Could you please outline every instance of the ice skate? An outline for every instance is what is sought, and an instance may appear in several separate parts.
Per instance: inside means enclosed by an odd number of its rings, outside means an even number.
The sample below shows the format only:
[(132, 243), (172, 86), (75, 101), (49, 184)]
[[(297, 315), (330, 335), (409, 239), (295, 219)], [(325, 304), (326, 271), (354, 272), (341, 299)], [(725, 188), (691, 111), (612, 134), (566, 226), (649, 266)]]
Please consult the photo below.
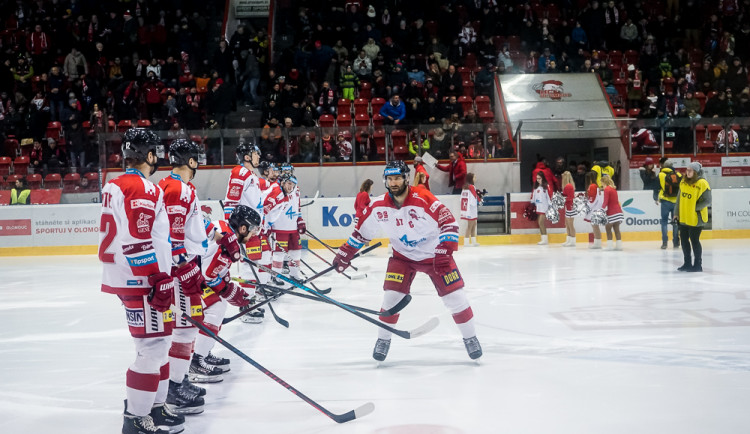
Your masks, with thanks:
[(471, 359), (475, 360), (481, 357), (483, 353), (482, 352), (481, 346), (476, 336), (474, 336), (469, 338), (463, 339), (466, 349), (468, 354)]
[(214, 356), (210, 351), (209, 353), (204, 359), (207, 364), (217, 367), (223, 371), (221, 372), (229, 372), (230, 370), (229, 363), (230, 365), (230, 360), (226, 358), (218, 357)]
[(264, 318), (264, 313), (260, 309), (256, 309), (240, 317), (240, 320), (244, 323), (254, 324), (258, 324), (262, 322)]
[(160, 404), (153, 407), (150, 414), (154, 422), (154, 425), (162, 429), (166, 430), (171, 434), (181, 433), (184, 429), (183, 425), (185, 421), (184, 416), (177, 414), (170, 409), (168, 405)]
[(183, 377), (182, 386), (186, 388), (193, 393), (201, 397), (206, 395), (206, 389), (198, 386), (190, 382), (187, 374)]
[(151, 415), (137, 416), (130, 414), (127, 410), (127, 400), (125, 400), (125, 405), (126, 409), (123, 415), (123, 423), (122, 434), (171, 434), (166, 430), (160, 429), (155, 425)]
[(389, 349), (391, 340), (382, 339), (378, 338), (373, 352), (373, 358), (378, 361), (384, 361), (387, 356)]
[[(177, 383), (170, 380), (166, 403), (169, 407), (171, 411), (180, 415), (185, 414), (198, 414), (203, 412), (204, 399), (197, 394), (191, 391), (188, 387), (184, 387), (181, 383)], [(157, 423), (158, 419), (154, 417), (155, 423)]]
[(207, 364), (202, 356), (194, 353), (190, 366), (188, 374), (189, 380), (196, 383), (215, 383), (223, 381), (222, 371), (217, 367)]

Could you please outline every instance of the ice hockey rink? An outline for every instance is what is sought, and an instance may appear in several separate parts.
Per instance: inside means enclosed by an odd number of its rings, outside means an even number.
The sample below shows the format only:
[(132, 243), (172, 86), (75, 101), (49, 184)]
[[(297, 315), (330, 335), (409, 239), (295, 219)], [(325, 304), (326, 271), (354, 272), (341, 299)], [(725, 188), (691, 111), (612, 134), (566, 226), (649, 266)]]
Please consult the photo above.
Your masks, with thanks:
[[(441, 325), (430, 333), (408, 341), (394, 336), (387, 360), (378, 367), (371, 356), (378, 328), (337, 307), (286, 295), (273, 304), (277, 313), (291, 324), (284, 329), (267, 313), (263, 324), (230, 323), (221, 330), (223, 338), (333, 413), (343, 413), (372, 401), (376, 410), (363, 418), (339, 425), (218, 344), (213, 352), (233, 360), (224, 383), (209, 385), (204, 414), (187, 417), (186, 434), (269, 433), (457, 434), (462, 433), (750, 433), (750, 289), (748, 285), (750, 252), (748, 240), (704, 240), (704, 273), (677, 273), (682, 261), (681, 249), (659, 250), (659, 242), (626, 242), (623, 252), (591, 251), (581, 242), (576, 249), (531, 245), (464, 247), (454, 254), (466, 283), (484, 353), (479, 365), (468, 358), (458, 330), (425, 275), (418, 277), (412, 289), (413, 299), (402, 313), (398, 328), (409, 330), (437, 315)], [(124, 311), (115, 296), (99, 292), (100, 267), (96, 256), (0, 257), (3, 297), (0, 336), (0, 413), (3, 433), (101, 434), (121, 432), (125, 372), (134, 357), (133, 345), (126, 328)], [(379, 309), (387, 251), (383, 249), (352, 262), (369, 276), (353, 282), (333, 273), (317, 280), (318, 286), (334, 288), (329, 295), (339, 301)], [(325, 266), (308, 253), (302, 258), (315, 268)]]

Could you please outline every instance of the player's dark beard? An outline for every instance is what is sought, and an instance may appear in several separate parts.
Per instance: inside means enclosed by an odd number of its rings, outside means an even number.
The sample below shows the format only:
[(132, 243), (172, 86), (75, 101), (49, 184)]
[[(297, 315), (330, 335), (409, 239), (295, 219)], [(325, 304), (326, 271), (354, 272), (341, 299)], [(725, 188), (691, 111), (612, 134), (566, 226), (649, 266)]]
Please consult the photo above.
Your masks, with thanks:
[[(407, 184), (405, 180), (404, 183), (399, 187), (389, 187), (389, 191), (392, 195), (397, 197), (402, 195), (405, 191), (407, 187)], [(395, 190), (393, 189), (399, 189), (397, 190), (393, 191)]]
[(153, 164), (147, 163), (149, 165), (150, 169), (149, 177), (153, 175), (158, 169), (159, 165), (158, 164), (158, 159), (157, 162)]

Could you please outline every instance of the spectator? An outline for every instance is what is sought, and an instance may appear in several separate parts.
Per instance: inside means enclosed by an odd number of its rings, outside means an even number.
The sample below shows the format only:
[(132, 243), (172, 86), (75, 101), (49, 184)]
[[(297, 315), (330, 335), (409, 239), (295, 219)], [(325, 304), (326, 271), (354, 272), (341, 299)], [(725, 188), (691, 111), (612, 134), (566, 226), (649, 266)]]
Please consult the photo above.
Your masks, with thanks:
[[(684, 257), (684, 264), (677, 270), (692, 272), (702, 272), (702, 247), (700, 241), (701, 232), (708, 220), (708, 207), (711, 203), (711, 191), (708, 181), (704, 178), (701, 164), (697, 162), (692, 162), (688, 166), (680, 183), (680, 187), (675, 206), (675, 218), (679, 223), (680, 238)], [(691, 259), (691, 246), (694, 259), (694, 263)]]
[(362, 184), (359, 192), (356, 197), (354, 206), (355, 210), (355, 224), (361, 216), (365, 209), (370, 203), (370, 193), (372, 186), (375, 183), (370, 179), (366, 179)]
[(30, 168), (32, 168), (34, 173), (41, 173), (43, 166), (44, 162), (44, 158), (42, 146), (40, 140), (35, 139), (33, 143), (33, 147), (29, 154), (30, 162)]
[(55, 139), (51, 137), (47, 139), (48, 143), (47, 149), (43, 152), (44, 158), (44, 166), (47, 173), (60, 173), (64, 168), (68, 166), (68, 162), (67, 157), (64, 151), (58, 147)]
[(355, 58), (353, 62), (354, 66), (354, 70), (360, 80), (370, 80), (372, 71), (372, 62), (366, 54), (365, 50), (361, 49), (359, 54), (357, 58)]
[(392, 72), (388, 73), (387, 83), (386, 87), (388, 96), (390, 97), (396, 94), (398, 94), (404, 91), (406, 87), (409, 80), (407, 72), (403, 70), (403, 66), (401, 62), (397, 62), (394, 66)]
[(392, 96), (389, 103), (383, 105), (380, 110), (379, 114), (384, 117), (384, 123), (391, 125), (398, 125), (405, 118), (406, 114), (405, 104), (402, 103), (398, 94)]
[(337, 137), (336, 147), (338, 154), (337, 161), (351, 161), (352, 149), (352, 145), (350, 141), (346, 139), (345, 133), (340, 132)]
[(657, 174), (654, 170), (654, 161), (651, 157), (647, 157), (644, 162), (643, 166), (639, 167), (639, 174), (641, 179), (643, 183), (643, 190), (653, 191), (655, 200), (658, 195), (659, 187), (659, 179)]
[(657, 196), (657, 204), (660, 204), (661, 218), (660, 222), (661, 226), (662, 242), (661, 249), (666, 249), (668, 242), (668, 225), (672, 223), (673, 235), (673, 244), (674, 248), (679, 247), (680, 243), (679, 232), (675, 220), (675, 205), (682, 175), (678, 172), (674, 170), (672, 162), (663, 157), (660, 161), (661, 165), (661, 169), (658, 175), (659, 188)]
[(543, 175), (547, 185), (548, 185), (552, 192), (560, 190), (557, 187), (557, 181), (552, 171), (548, 166), (546, 158), (537, 155), (537, 161), (535, 169), (532, 172), (532, 178), (533, 182), (536, 182), (537, 174), (541, 172)]
[(409, 138), (408, 147), (409, 145), (409, 152), (412, 157), (419, 156), (430, 150), (430, 142), (428, 137), (423, 133), (419, 134), (421, 133), (416, 129), (410, 133)]
[(461, 76), (456, 70), (456, 68), (454, 65), (450, 65), (442, 80), (442, 91), (443, 95), (448, 96), (455, 96), (457, 97), (463, 95), (463, 84)]
[(429, 178), (430, 176), (425, 167), (421, 156), (414, 156), (415, 180), (418, 174), (422, 178), (419, 184), (428, 190), (430, 190), (429, 183)]
[(335, 150), (335, 144), (331, 137), (331, 133), (324, 133), (322, 137), (321, 145), (323, 153), (323, 162), (335, 162), (336, 158), (334, 154)]
[(476, 74), (474, 83), (475, 85), (475, 91), (476, 95), (481, 95), (486, 96), (493, 97), (494, 93), (494, 74), (495, 68), (493, 63), (489, 63)]
[(318, 105), (316, 109), (319, 115), (328, 114), (336, 115), (335, 96), (335, 92), (331, 89), (328, 81), (324, 81), (321, 88), (317, 95)]
[(83, 129), (80, 122), (74, 120), (67, 129), (65, 134), (68, 150), (70, 154), (70, 163), (71, 167), (76, 167), (77, 162), (80, 169), (81, 174), (86, 166), (86, 151), (88, 144), (88, 137), (86, 133)]
[(463, 155), (455, 151), (451, 151), (448, 155), (450, 160), (450, 164), (442, 165), (438, 164), (436, 167), (441, 171), (449, 173), (449, 187), (453, 187), (451, 194), (461, 194), (467, 172), (466, 164)]
[(317, 148), (315, 141), (312, 137), (310, 132), (306, 132), (298, 139), (298, 145), (301, 158), (303, 162), (308, 163), (312, 162), (315, 160)]
[(12, 188), (11, 193), (10, 205), (28, 205), (30, 202), (30, 194), (31, 192), (26, 183), (26, 179), (22, 178), (18, 178), (15, 183), (14, 188)]
[(351, 65), (347, 65), (345, 72), (341, 75), (340, 82), (340, 87), (342, 91), (342, 98), (352, 101), (355, 99), (355, 90), (359, 83), (359, 79), (357, 75), (353, 71)]
[(81, 75), (88, 74), (88, 65), (83, 53), (79, 52), (77, 48), (73, 47), (70, 52), (65, 58), (63, 66), (64, 75), (72, 82), (79, 78)]

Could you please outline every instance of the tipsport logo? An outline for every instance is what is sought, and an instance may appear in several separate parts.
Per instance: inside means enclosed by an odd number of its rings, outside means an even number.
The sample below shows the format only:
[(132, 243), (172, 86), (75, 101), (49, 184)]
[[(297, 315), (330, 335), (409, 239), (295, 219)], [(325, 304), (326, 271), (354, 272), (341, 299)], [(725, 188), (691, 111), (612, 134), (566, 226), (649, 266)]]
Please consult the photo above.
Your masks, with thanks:
[[(660, 225), (660, 219), (655, 219), (632, 217), (627, 217), (625, 220), (625, 224), (632, 226), (641, 226)], [(621, 206), (624, 212), (630, 214), (637, 216), (646, 214), (646, 212), (639, 208), (634, 206), (629, 206), (634, 203), (634, 198), (630, 198), (621, 204)]]

